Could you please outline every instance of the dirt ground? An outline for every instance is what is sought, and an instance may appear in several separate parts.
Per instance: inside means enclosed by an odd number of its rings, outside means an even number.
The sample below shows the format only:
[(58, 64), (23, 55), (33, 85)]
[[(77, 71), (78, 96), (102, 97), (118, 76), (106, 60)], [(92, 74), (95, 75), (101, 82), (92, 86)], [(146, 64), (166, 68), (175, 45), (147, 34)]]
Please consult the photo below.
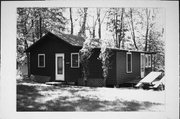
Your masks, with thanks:
[(158, 91), (138, 89), (128, 88), (102, 88), (75, 86), (62, 85), (58, 86), (49, 85), (29, 82), (18, 82), (17, 85), (17, 111), (140, 111), (161, 112), (165, 110), (165, 91)]

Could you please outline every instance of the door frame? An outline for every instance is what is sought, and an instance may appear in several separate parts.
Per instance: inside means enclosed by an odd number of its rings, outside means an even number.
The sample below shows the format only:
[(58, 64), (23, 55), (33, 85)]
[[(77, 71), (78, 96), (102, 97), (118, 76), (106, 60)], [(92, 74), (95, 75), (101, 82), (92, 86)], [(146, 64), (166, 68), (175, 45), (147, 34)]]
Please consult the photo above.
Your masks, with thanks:
[[(145, 74), (145, 54), (144, 53), (140, 53), (140, 74), (141, 78), (144, 78)], [(142, 69), (143, 69), (143, 70), (142, 71)]]
[[(65, 57), (64, 53), (55, 53), (55, 80), (58, 81), (65, 81), (65, 60), (64, 55)], [(57, 72), (57, 57), (59, 57), (59, 56), (63, 58), (62, 62), (63, 61), (62, 65), (63, 63), (63, 71), (62, 75), (58, 75)]]

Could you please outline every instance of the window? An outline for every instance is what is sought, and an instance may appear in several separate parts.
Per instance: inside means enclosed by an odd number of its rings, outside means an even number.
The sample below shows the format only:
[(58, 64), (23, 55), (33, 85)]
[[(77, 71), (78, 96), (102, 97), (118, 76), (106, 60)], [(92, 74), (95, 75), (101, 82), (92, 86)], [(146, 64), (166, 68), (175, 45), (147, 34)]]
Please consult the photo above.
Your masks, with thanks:
[(132, 53), (131, 52), (127, 52), (126, 57), (126, 72), (128, 73), (132, 73)]
[(149, 67), (151, 67), (151, 54), (146, 54), (146, 68)]
[(71, 53), (71, 68), (79, 68), (79, 53)]
[(146, 53), (145, 58), (145, 67), (148, 67), (148, 55)]
[(45, 54), (38, 54), (38, 67), (42, 68), (45, 67)]

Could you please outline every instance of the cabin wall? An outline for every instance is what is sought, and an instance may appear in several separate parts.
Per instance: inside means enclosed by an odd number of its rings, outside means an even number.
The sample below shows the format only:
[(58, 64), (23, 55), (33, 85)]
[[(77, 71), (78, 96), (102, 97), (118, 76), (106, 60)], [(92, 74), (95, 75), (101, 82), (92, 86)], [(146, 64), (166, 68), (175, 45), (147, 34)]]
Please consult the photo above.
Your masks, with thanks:
[[(78, 52), (80, 48), (71, 46), (68, 44), (59, 39), (56, 38), (58, 37), (48, 35), (48, 36), (43, 39), (43, 43), (42, 41), (40, 45), (39, 43), (36, 48), (35, 46), (34, 48), (30, 53), (30, 70), (31, 74), (36, 75), (49, 76), (51, 77), (51, 81), (54, 81), (55, 79), (55, 54), (58, 53), (64, 53), (65, 59), (64, 66), (65, 64), (65, 81), (69, 81), (73, 82), (74, 81), (75, 83), (80, 76), (81, 74), (80, 68), (71, 68), (71, 53)], [(45, 68), (38, 68), (38, 54), (45, 54)]]
[(110, 62), (111, 66), (110, 64), (109, 74), (106, 82), (107, 86), (109, 85), (110, 86), (115, 86), (117, 84), (116, 75), (117, 71), (116, 73), (116, 52), (114, 51), (113, 50), (112, 55), (110, 58)]
[[(55, 54), (58, 53), (64, 53), (65, 59), (65, 81), (70, 82), (77, 82), (80, 77), (81, 79), (82, 75), (82, 68), (71, 68), (71, 53), (77, 53), (82, 48), (72, 46), (60, 39), (53, 35), (45, 35), (47, 36), (43, 37), (42, 42), (36, 45), (36, 47), (33, 47), (31, 51), (30, 52), (30, 71), (32, 75), (50, 76), (52, 81), (56, 80), (55, 79)], [(140, 52), (132, 52), (132, 73), (127, 73), (126, 70), (126, 51), (119, 51), (113, 50), (113, 53), (111, 58), (110, 59), (111, 65), (109, 70), (109, 74), (106, 83), (108, 85), (114, 85), (121, 84), (127, 82), (131, 80), (135, 80), (136, 78), (140, 77)], [(97, 59), (99, 58), (100, 49), (94, 49), (92, 55), (89, 60), (89, 74), (88, 78), (91, 79), (103, 79), (102, 65), (101, 60)], [(38, 68), (38, 54), (45, 54), (45, 68)], [(146, 68), (145, 71), (146, 71), (145, 75), (147, 75), (151, 70), (152, 72), (152, 68)]]
[(132, 52), (132, 73), (127, 73), (126, 70), (126, 53), (128, 52), (122, 51), (118, 51), (116, 54), (116, 63), (117, 65), (116, 70), (117, 84), (122, 84), (132, 80), (134, 80), (139, 77), (140, 77), (140, 53), (136, 52)]

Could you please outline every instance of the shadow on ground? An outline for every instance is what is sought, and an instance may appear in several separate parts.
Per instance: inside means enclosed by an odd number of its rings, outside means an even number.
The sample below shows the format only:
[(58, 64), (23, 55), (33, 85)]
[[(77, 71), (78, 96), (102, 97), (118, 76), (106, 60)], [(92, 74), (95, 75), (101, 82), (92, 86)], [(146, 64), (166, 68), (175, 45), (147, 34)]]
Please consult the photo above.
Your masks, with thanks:
[[(67, 86), (51, 86), (45, 87), (47, 86), (37, 87), (39, 86), (26, 85), (18, 84), (17, 87), (17, 111), (136, 111), (147, 110), (154, 106), (162, 105), (158, 103), (146, 102), (140, 102), (132, 100), (133, 101), (127, 101), (118, 99), (116, 100), (110, 101), (106, 101), (102, 100), (97, 97), (86, 97), (79, 95), (75, 94), (79, 91), (86, 91), (84, 92), (92, 91), (96, 91), (96, 88), (78, 87), (79, 88)], [(72, 96), (68, 96), (59, 94), (58, 95), (55, 99), (49, 100), (45, 102), (37, 101), (37, 99), (40, 99), (47, 98), (47, 94), (45, 98), (45, 96), (41, 94), (41, 90), (46, 92), (51, 91), (51, 92), (56, 91), (68, 91), (68, 93)], [(51, 96), (51, 94), (48, 95)]]

